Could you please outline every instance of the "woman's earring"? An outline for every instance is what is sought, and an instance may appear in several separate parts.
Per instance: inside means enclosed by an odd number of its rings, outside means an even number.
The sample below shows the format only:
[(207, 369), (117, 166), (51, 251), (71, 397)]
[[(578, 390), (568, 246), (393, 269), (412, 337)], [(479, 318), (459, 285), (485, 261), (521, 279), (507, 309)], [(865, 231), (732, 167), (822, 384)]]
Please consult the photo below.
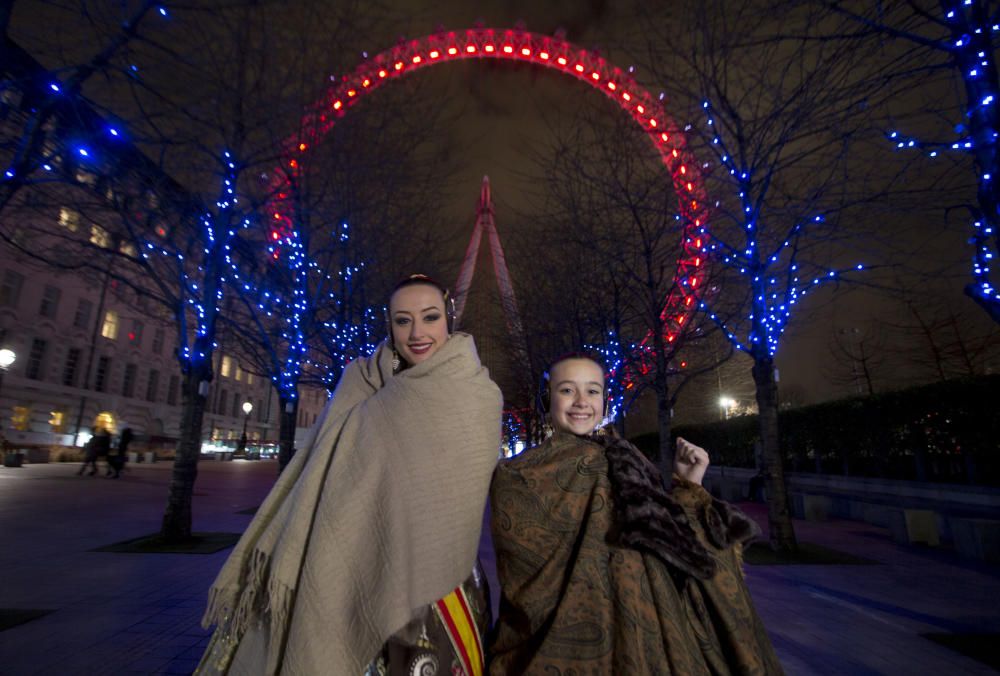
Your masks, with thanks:
[(399, 371), (401, 364), (400, 359), (394, 347), (392, 350), (392, 359), (391, 363), (393, 374)]

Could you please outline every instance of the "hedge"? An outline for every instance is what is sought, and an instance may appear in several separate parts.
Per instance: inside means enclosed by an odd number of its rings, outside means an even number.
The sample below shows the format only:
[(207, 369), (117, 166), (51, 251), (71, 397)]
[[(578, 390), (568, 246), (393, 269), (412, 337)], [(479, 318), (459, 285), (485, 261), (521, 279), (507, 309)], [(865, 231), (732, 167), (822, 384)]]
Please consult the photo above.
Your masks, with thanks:
[[(953, 380), (883, 394), (840, 400), (779, 412), (779, 424), (783, 462), (787, 471), (939, 482), (952, 482), (1000, 486), (1000, 374)], [(697, 425), (674, 426), (673, 435), (682, 436), (710, 450), (715, 465), (755, 467), (754, 447), (759, 437), (756, 415)], [(645, 451), (657, 448), (656, 433), (632, 440)]]

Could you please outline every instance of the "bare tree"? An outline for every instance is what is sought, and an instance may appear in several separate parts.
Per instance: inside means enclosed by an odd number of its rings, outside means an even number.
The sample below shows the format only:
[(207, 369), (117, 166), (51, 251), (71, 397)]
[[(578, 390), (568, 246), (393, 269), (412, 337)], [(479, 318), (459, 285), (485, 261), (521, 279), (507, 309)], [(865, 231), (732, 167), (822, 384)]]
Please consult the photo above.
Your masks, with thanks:
[[(846, 265), (847, 245), (859, 243), (847, 226), (859, 220), (863, 205), (870, 204), (886, 192), (888, 179), (880, 179), (851, 152), (866, 138), (866, 109), (878, 103), (878, 85), (884, 80), (879, 64), (870, 62), (847, 42), (782, 38), (783, 33), (809, 35), (832, 20), (831, 15), (815, 9), (746, 0), (741, 2), (680, 3), (661, 10), (642, 5), (649, 36), (632, 42), (646, 49), (639, 58), (665, 86), (670, 101), (693, 117), (690, 129), (715, 208), (709, 224), (711, 239), (704, 249), (725, 269), (720, 289), (744, 307), (741, 315), (730, 319), (714, 311), (711, 298), (702, 307), (721, 326), (734, 346), (752, 357), (764, 462), (768, 480), (768, 514), (772, 547), (787, 554), (796, 548), (783, 469), (777, 417), (778, 397), (773, 358), (783, 333), (805, 295), (819, 284), (838, 280), (855, 265)], [(681, 24), (685, 31), (663, 33)]]
[(826, 370), (827, 376), (831, 382), (851, 388), (853, 395), (874, 395), (876, 390), (875, 385), (876, 378), (887, 362), (887, 357), (884, 333), (877, 327), (862, 330), (856, 327), (834, 329), (829, 341), (829, 348), (834, 365)]
[[(677, 262), (682, 251), (681, 228), (670, 179), (655, 149), (632, 121), (620, 115), (610, 116), (606, 106), (578, 110), (573, 127), (553, 127), (553, 142), (537, 155), (537, 182), (547, 188), (547, 203), (543, 205), (545, 230), (533, 233), (535, 247), (540, 237), (549, 249), (560, 253), (557, 262), (543, 271), (551, 290), (540, 326), (549, 326), (550, 335), (561, 336), (565, 349), (590, 345), (603, 352), (615, 351), (610, 365), (622, 390), (611, 393), (624, 410), (647, 388), (655, 395), (660, 443), (655, 460), (669, 477), (672, 470), (671, 419), (675, 400), (691, 377), (715, 365), (700, 359), (694, 347), (715, 325), (667, 315), (664, 301), (675, 291)], [(529, 270), (522, 279), (536, 279), (538, 275)], [(532, 327), (537, 345), (538, 323)]]

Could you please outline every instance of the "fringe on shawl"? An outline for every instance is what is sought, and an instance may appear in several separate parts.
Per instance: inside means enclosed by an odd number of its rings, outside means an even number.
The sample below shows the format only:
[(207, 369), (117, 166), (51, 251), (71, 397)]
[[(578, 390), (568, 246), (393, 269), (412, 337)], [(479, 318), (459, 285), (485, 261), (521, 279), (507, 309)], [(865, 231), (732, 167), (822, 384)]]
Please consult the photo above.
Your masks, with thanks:
[(207, 606), (202, 622), (204, 629), (216, 623), (233, 637), (241, 638), (248, 628), (251, 618), (269, 616), (270, 634), (269, 639), (273, 647), (280, 637), (275, 634), (284, 630), (287, 625), (295, 590), (279, 581), (276, 576), (269, 576), (270, 556), (261, 550), (255, 549), (249, 559), (241, 591), (231, 588), (221, 589), (211, 588)]

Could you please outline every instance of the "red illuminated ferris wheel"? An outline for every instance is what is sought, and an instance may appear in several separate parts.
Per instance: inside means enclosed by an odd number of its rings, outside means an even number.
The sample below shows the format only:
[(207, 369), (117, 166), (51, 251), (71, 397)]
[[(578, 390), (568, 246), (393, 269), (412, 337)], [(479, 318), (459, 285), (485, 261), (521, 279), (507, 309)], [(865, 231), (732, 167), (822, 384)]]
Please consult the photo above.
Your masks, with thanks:
[(351, 73), (339, 79), (305, 115), (301, 128), (310, 130), (308, 138), (295, 138), (288, 141), (283, 165), (275, 172), (277, 184), (269, 212), (272, 216), (272, 237), (277, 244), (287, 239), (289, 244), (295, 244), (294, 209), (287, 187), (301, 168), (299, 163), (308, 153), (362, 97), (407, 74), (439, 64), (466, 59), (494, 59), (534, 64), (569, 76), (601, 92), (628, 114), (652, 142), (671, 178), (681, 218), (681, 253), (677, 262), (673, 291), (665, 298), (661, 317), (664, 321), (666, 342), (673, 342), (682, 326), (697, 307), (704, 277), (702, 268), (707, 246), (707, 198), (698, 164), (687, 148), (684, 134), (667, 114), (662, 102), (638, 84), (631, 75), (610, 64), (600, 56), (557, 37), (546, 36), (521, 30), (477, 28), (463, 31), (443, 32), (402, 43), (363, 62)]

